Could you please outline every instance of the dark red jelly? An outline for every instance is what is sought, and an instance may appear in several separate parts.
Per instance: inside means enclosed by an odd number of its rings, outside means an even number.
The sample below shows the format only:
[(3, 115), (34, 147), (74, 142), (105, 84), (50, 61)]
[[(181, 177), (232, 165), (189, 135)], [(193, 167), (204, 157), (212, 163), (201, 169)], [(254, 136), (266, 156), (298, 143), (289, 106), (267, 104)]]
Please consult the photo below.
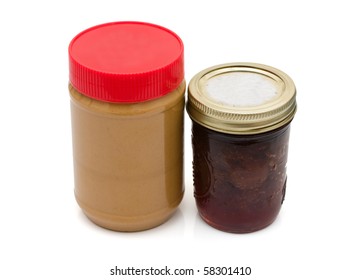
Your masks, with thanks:
[(204, 220), (213, 227), (224, 231), (238, 233), (246, 233), (259, 230), (271, 224), (276, 218), (284, 200), (286, 187), (286, 168), (290, 123), (274, 130), (258, 134), (244, 135), (228, 134), (211, 130), (193, 122), (192, 134), (193, 152), (193, 163), (194, 193), (199, 213)]
[(210, 225), (220, 230), (237, 233), (246, 233), (259, 230), (271, 224), (277, 217), (285, 196), (286, 184), (286, 168), (290, 126), (296, 112), (296, 88), (291, 78), (283, 72), (273, 67), (254, 63), (229, 63), (215, 66), (205, 69), (194, 76), (189, 83), (187, 109), (189, 115), (193, 122), (193, 155), (194, 191), (198, 210), (202, 218)]

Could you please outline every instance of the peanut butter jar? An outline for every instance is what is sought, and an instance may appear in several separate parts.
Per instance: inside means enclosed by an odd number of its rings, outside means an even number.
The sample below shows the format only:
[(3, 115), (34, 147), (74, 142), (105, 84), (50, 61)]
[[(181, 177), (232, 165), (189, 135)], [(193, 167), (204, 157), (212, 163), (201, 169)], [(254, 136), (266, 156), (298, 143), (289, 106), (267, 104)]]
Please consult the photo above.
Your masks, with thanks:
[(185, 89), (183, 56), (184, 50), (182, 41), (175, 33), (163, 27), (152, 24), (139, 22), (113, 22), (89, 28), (74, 37), (69, 46), (69, 88), (71, 101), (75, 194), (76, 199), (86, 216), (99, 226), (118, 231), (138, 231), (152, 228), (161, 224), (171, 217), (180, 203), (184, 194), (183, 175), (183, 137), (184, 93)]
[(189, 84), (187, 110), (193, 122), (192, 132), (193, 156), (194, 193), (199, 214), (208, 224), (220, 230), (237, 233), (246, 233), (259, 230), (271, 224), (276, 218), (279, 212), (285, 196), (287, 178), (286, 171), (290, 129), (290, 124), (296, 112), (296, 93), (295, 86), (290, 77), (280, 70), (266, 65), (251, 63), (230, 63), (216, 66), (206, 69), (195, 75)]

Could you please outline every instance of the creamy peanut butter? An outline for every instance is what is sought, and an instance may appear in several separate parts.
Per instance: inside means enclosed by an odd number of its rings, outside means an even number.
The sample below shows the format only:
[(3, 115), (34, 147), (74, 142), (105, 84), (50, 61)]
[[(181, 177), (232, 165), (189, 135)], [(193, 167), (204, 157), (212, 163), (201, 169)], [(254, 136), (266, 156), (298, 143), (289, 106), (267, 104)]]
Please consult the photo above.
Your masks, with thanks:
[(131, 231), (147, 229), (162, 223), (168, 219), (182, 200), (184, 190), (183, 183), (183, 116), (185, 83), (183, 82), (176, 90), (159, 99), (138, 104), (123, 104), (107, 103), (91, 99), (79, 93), (70, 85), (75, 179), (75, 194), (77, 201), (87, 216), (96, 223), (104, 227), (121, 231)]
[(73, 39), (69, 47), (70, 65), (70, 79), (69, 88), (71, 100), (75, 192), (75, 198), (85, 214), (95, 223), (106, 228), (119, 231), (136, 231), (148, 229), (160, 225), (172, 215), (181, 201), (184, 193), (183, 178), (183, 126), (185, 85), (183, 67), (183, 46), (179, 37), (165, 28), (150, 24), (135, 22), (118, 22), (93, 27), (81, 33)]

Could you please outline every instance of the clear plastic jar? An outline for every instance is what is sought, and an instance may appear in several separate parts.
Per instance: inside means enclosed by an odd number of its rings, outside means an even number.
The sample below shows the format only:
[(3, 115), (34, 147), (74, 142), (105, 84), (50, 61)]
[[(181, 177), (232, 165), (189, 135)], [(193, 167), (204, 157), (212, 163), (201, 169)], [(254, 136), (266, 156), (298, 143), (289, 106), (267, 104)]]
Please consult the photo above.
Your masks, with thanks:
[(75, 37), (69, 45), (70, 69), (70, 82), (69, 87), (71, 99), (75, 192), (76, 199), (85, 214), (95, 223), (106, 228), (119, 231), (136, 231), (148, 229), (160, 225), (172, 215), (182, 200), (184, 190), (183, 181), (183, 119), (185, 86), (183, 60), (183, 45), (181, 39), (170, 30), (152, 24), (136, 22), (116, 22), (97, 26), (84, 31)]
[(234, 63), (221, 65), (206, 69), (195, 76), (189, 84), (189, 97), (187, 107), (189, 115), (193, 121), (192, 138), (193, 146), (194, 194), (200, 215), (207, 223), (216, 228), (225, 231), (239, 233), (252, 232), (266, 227), (275, 220), (279, 212), (285, 196), (287, 174), (286, 170), (290, 125), (296, 110), (295, 87), (291, 79), (284, 73), (274, 68), (264, 65), (249, 63)]

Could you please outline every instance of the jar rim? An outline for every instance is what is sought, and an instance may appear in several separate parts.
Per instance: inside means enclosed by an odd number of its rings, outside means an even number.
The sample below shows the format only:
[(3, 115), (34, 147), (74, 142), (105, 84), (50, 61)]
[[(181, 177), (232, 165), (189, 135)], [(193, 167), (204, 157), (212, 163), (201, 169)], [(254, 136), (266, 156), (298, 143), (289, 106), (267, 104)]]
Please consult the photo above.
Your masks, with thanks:
[[(272, 130), (291, 122), (296, 112), (296, 91), (295, 84), (289, 76), (280, 70), (270, 66), (254, 63), (243, 63), (239, 62), (218, 65), (205, 69), (194, 76), (191, 80), (188, 87), (188, 95), (187, 110), (189, 115), (192, 120), (204, 126), (217, 131), (233, 134), (256, 134)], [(269, 99), (254, 105), (240, 106), (220, 101), (215, 99), (210, 96), (208, 87), (209, 82), (220, 77), (225, 77), (234, 73), (242, 75), (245, 74), (257, 75), (261, 78), (273, 84), (276, 89), (276, 93)], [(227, 86), (223, 90), (228, 91)]]

